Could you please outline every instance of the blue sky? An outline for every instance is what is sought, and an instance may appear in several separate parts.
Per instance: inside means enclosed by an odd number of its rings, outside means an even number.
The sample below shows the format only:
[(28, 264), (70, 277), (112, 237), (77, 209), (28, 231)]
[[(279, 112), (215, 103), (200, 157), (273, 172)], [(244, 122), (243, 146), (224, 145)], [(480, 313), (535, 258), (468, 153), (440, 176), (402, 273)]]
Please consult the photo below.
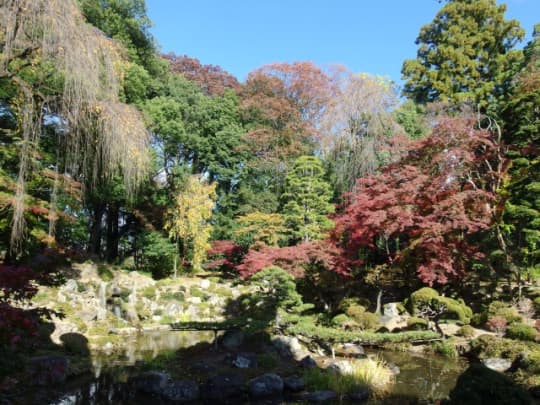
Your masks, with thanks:
[[(151, 31), (164, 52), (173, 52), (180, 55), (185, 54), (199, 59), (202, 63), (219, 65), (242, 81), (250, 71), (267, 63), (309, 60), (323, 66), (334, 63), (343, 64), (352, 71), (384, 75), (399, 83), (401, 66), (404, 59), (416, 57), (416, 46), (414, 42), (422, 25), (429, 23), (442, 5), (435, 0), (207, 0), (147, 0), (148, 14), (154, 25)], [(525, 29), (529, 39), (535, 23), (540, 22), (540, 0), (507, 0), (507, 18), (516, 18)]]

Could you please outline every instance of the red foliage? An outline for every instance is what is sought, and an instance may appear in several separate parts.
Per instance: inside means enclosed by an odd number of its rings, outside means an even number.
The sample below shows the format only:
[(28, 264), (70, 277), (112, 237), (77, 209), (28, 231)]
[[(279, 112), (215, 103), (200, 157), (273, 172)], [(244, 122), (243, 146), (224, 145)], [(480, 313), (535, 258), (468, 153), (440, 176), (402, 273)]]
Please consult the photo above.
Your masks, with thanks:
[(410, 266), (415, 268), (419, 278), (429, 285), (445, 283), (463, 277), (471, 261), (481, 257), (477, 247), (470, 243), (470, 235), (488, 229), (492, 220), (493, 186), (496, 176), (490, 168), (495, 166), (496, 148), (489, 132), (474, 130), (471, 122), (461, 119), (445, 119), (434, 130), (432, 136), (420, 142), (400, 161), (387, 167), (379, 174), (359, 179), (355, 195), (349, 195), (340, 215), (335, 218), (336, 226), (333, 235), (334, 241), (344, 249), (351, 266), (365, 264), (369, 266), (385, 264), (402, 268)]
[(37, 288), (33, 281), (36, 276), (35, 272), (30, 268), (25, 266), (9, 266), (0, 264), (0, 347), (8, 348), (14, 348), (26, 343), (37, 337), (39, 320), (38, 313), (29, 311), (15, 306), (18, 302), (20, 303), (30, 299), (37, 293)]
[(233, 271), (241, 260), (244, 252), (241, 246), (229, 240), (216, 240), (211, 242), (211, 247), (207, 253), (208, 257), (211, 261), (207, 263), (203, 266), (207, 269), (213, 269), (215, 270), (220, 269), (226, 271)]
[(198, 59), (189, 57), (185, 55), (180, 56), (170, 53), (162, 56), (170, 62), (170, 72), (182, 74), (187, 79), (198, 84), (207, 95), (216, 95), (221, 96), (227, 88), (234, 90), (237, 94), (240, 90), (240, 84), (236, 78), (218, 66), (214, 65), (202, 65)]
[(486, 322), (486, 328), (490, 331), (494, 332), (501, 336), (505, 334), (507, 327), (507, 323), (506, 319), (500, 316), (495, 316), (491, 318)]
[(306, 270), (315, 267), (334, 271), (345, 276), (349, 274), (341, 262), (341, 251), (333, 245), (323, 241), (315, 241), (313, 242), (306, 242), (295, 246), (285, 247), (277, 247), (263, 246), (257, 250), (253, 249), (248, 252), (243, 261), (237, 268), (242, 277), (249, 277), (265, 268), (273, 265), (281, 267), (295, 277), (300, 278), (305, 276)]

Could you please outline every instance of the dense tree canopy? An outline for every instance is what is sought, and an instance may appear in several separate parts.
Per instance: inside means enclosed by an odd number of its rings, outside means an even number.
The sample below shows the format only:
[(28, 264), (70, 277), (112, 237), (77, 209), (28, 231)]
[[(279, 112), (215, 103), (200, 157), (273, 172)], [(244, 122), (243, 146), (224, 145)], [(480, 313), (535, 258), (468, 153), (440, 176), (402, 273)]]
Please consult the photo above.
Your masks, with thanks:
[(512, 67), (521, 58), (521, 52), (513, 49), (517, 42), (523, 38), (524, 34), (517, 20), (505, 20), (506, 5), (497, 5), (495, 0), (447, 0), (432, 22), (422, 28), (416, 42), (419, 46), (417, 59), (404, 61), (402, 71), (403, 77), (406, 81), (403, 93), (420, 103), (437, 101), (448, 102), (452, 104), (470, 103), (485, 109), (502, 95), (507, 94), (512, 77)]

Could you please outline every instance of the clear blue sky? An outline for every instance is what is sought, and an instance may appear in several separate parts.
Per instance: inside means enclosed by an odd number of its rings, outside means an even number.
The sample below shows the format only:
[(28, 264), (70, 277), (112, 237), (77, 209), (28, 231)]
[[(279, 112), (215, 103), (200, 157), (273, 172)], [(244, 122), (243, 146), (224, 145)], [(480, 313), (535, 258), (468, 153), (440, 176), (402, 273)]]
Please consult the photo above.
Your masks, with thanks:
[[(205, 64), (219, 65), (242, 81), (250, 71), (267, 63), (309, 60), (323, 66), (334, 63), (342, 64), (355, 72), (365, 72), (385, 75), (400, 84), (400, 72), (403, 59), (416, 57), (416, 46), (414, 42), (422, 25), (429, 23), (441, 6), (436, 0), (194, 0), (147, 0), (148, 14), (154, 25), (151, 31), (164, 52), (168, 52), (195, 57)], [(507, 0), (507, 18), (516, 18), (525, 29), (529, 39), (535, 23), (540, 22), (540, 0)]]

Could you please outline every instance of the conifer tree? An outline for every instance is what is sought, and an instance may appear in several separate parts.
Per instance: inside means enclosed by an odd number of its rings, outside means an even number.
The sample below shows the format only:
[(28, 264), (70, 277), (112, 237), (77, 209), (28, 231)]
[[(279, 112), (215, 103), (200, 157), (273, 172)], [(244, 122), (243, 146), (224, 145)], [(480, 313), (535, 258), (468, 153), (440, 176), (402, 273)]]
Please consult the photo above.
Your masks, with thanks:
[(422, 27), (416, 42), (419, 46), (416, 59), (406, 60), (402, 68), (402, 76), (406, 81), (403, 93), (421, 103), (437, 101), (445, 102), (455, 105), (466, 102), (485, 108), (502, 95), (507, 94), (512, 76), (512, 67), (521, 57), (521, 52), (513, 49), (514, 45), (523, 38), (524, 33), (517, 20), (505, 20), (506, 5), (497, 5), (495, 0), (448, 0), (443, 6), (431, 23)]
[(296, 160), (292, 169), (288, 174), (286, 178), (285, 192), (283, 196), (284, 201), (283, 214), (286, 224), (291, 230), (294, 239), (306, 241), (321, 239), (326, 231), (333, 227), (333, 223), (327, 216), (334, 208), (330, 201), (332, 197), (332, 192), (328, 183), (323, 179), (324, 171), (321, 161), (313, 156), (302, 156)]

